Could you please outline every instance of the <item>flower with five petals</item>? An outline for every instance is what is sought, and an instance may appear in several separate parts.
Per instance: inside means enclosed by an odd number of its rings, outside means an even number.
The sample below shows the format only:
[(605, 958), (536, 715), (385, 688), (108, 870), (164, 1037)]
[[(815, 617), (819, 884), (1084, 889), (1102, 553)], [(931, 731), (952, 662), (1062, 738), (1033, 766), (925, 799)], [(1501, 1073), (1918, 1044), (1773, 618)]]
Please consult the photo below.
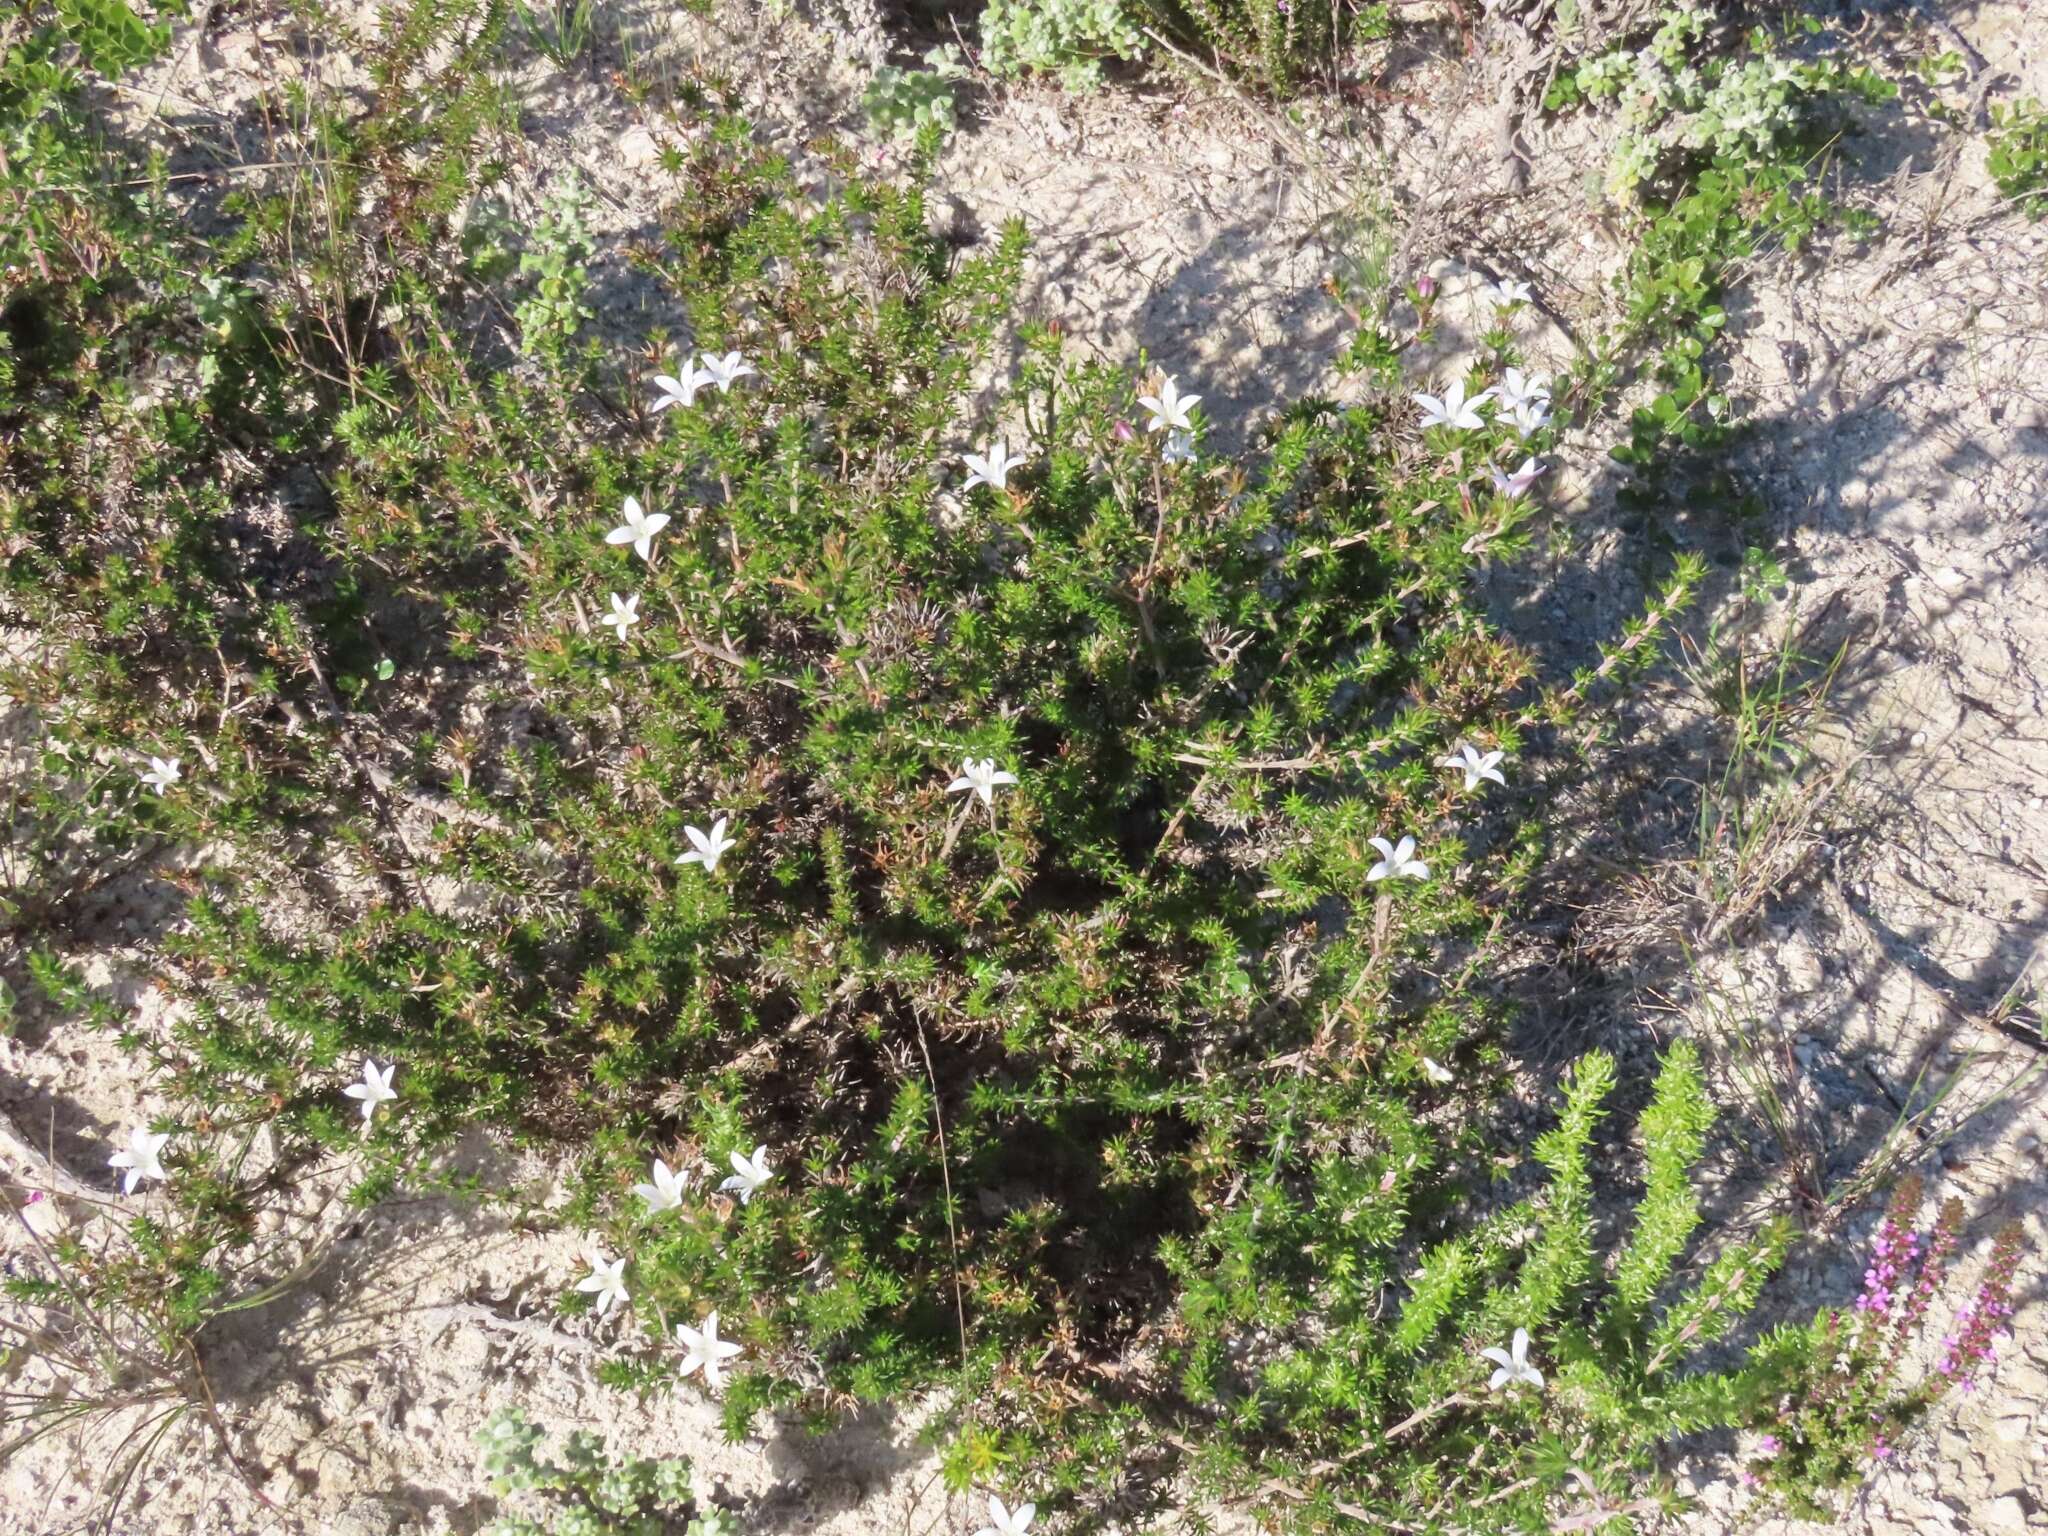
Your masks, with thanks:
[(742, 377), (756, 374), (754, 367), (743, 359), (739, 352), (733, 351), (721, 356), (705, 353), (702, 359), (709, 381), (717, 387), (721, 394), (728, 392), (732, 384)]
[(650, 563), (653, 540), (670, 521), (670, 515), (663, 513), (647, 514), (636, 497), (627, 496), (623, 505), (623, 522), (606, 533), (605, 542), (611, 545), (631, 545), (640, 558)]
[(1449, 756), (1438, 761), (1439, 767), (1461, 770), (1465, 776), (1464, 788), (1468, 791), (1474, 790), (1483, 779), (1505, 786), (1506, 781), (1498, 765), (1504, 760), (1504, 752), (1498, 750), (1482, 753), (1468, 743), (1460, 743)]
[(1545, 1380), (1540, 1371), (1529, 1363), (1527, 1358), (1529, 1335), (1525, 1328), (1517, 1328), (1513, 1336), (1511, 1351), (1492, 1346), (1481, 1350), (1481, 1355), (1499, 1366), (1490, 1379), (1489, 1390), (1494, 1391), (1526, 1384), (1541, 1392)]
[(1191, 431), (1193, 423), (1188, 412), (1203, 399), (1198, 395), (1181, 396), (1173, 379), (1161, 374), (1161, 383), (1158, 394), (1139, 397), (1138, 404), (1152, 414), (1147, 431)]
[(1489, 465), (1488, 469), (1492, 484), (1496, 492), (1511, 499), (1524, 494), (1545, 469), (1540, 461), (1532, 457), (1525, 457), (1521, 467), (1511, 472), (1505, 472), (1497, 465)]
[(1372, 866), (1366, 877), (1368, 883), (1376, 883), (1386, 879), (1406, 877), (1420, 880), (1429, 878), (1429, 865), (1414, 857), (1417, 841), (1411, 836), (1403, 836), (1396, 845), (1380, 837), (1369, 838), (1368, 842), (1382, 857)]
[(684, 832), (693, 849), (678, 858), (678, 865), (701, 864), (707, 875), (714, 873), (720, 858), (736, 844), (736, 840), (727, 836), (728, 818), (720, 815), (714, 822), (708, 833), (694, 826), (685, 825)]
[(657, 375), (652, 381), (661, 394), (651, 403), (650, 410), (654, 414), (673, 407), (693, 407), (696, 396), (704, 386), (713, 382), (714, 374), (708, 370), (700, 370), (692, 359), (685, 358), (679, 376)]
[(577, 1291), (595, 1295), (595, 1311), (602, 1318), (629, 1299), (623, 1275), (626, 1258), (607, 1259), (602, 1250), (592, 1247), (585, 1255), (591, 1271), (576, 1286)]
[(109, 1166), (124, 1170), (123, 1194), (132, 1194), (144, 1180), (168, 1181), (168, 1176), (160, 1161), (160, 1155), (170, 1138), (168, 1133), (153, 1133), (144, 1126), (135, 1126), (129, 1133), (126, 1145), (109, 1157)]
[(1526, 401), (1541, 400), (1547, 402), (1550, 398), (1549, 375), (1540, 373), (1525, 373), (1520, 369), (1512, 366), (1505, 369), (1503, 379), (1495, 388), (1495, 393), (1503, 406), (1513, 411)]
[(766, 1145), (756, 1145), (751, 1158), (736, 1151), (729, 1154), (729, 1162), (735, 1172), (721, 1183), (721, 1191), (737, 1193), (743, 1205), (750, 1203), (754, 1195), (773, 1180), (774, 1174), (766, 1155)]
[(996, 769), (993, 757), (977, 760), (970, 757), (963, 760), (960, 774), (948, 784), (948, 793), (972, 792), (978, 796), (985, 806), (992, 808), (994, 788), (1004, 785), (1016, 785), (1019, 781), (1014, 774)]
[(650, 1177), (652, 1182), (635, 1185), (633, 1191), (646, 1204), (648, 1215), (655, 1215), (680, 1207), (692, 1176), (687, 1169), (672, 1170), (664, 1159), (656, 1158), (652, 1161)]
[(600, 616), (599, 623), (614, 629), (616, 638), (622, 642), (626, 640), (632, 627), (640, 621), (637, 611), (639, 594), (623, 597), (614, 591), (609, 596), (611, 613)]
[(986, 485), (997, 491), (1006, 490), (1007, 474), (1025, 462), (1024, 457), (1009, 455), (1005, 438), (999, 437), (990, 442), (984, 455), (968, 453), (962, 455), (963, 462), (970, 472), (962, 488), (963, 494), (978, 485)]
[(343, 1089), (344, 1095), (360, 1101), (363, 1121), (370, 1121), (378, 1108), (385, 1103), (395, 1101), (398, 1096), (390, 1084), (395, 1070), (395, 1062), (380, 1069), (373, 1059), (366, 1058), (361, 1065), (361, 1080)]
[(1418, 393), (1410, 397), (1423, 411), (1420, 424), (1424, 429), (1439, 426), (1460, 430), (1480, 429), (1486, 424), (1476, 408), (1491, 397), (1493, 392), (1489, 389), (1467, 399), (1465, 381), (1461, 378), (1454, 381), (1441, 398), (1424, 393)]
[(707, 1385), (715, 1391), (723, 1385), (723, 1361), (743, 1353), (743, 1346), (718, 1337), (719, 1313), (714, 1311), (707, 1315), (701, 1328), (692, 1328), (682, 1324), (675, 1325), (676, 1339), (685, 1346), (686, 1353), (678, 1374), (684, 1377), (701, 1371)]

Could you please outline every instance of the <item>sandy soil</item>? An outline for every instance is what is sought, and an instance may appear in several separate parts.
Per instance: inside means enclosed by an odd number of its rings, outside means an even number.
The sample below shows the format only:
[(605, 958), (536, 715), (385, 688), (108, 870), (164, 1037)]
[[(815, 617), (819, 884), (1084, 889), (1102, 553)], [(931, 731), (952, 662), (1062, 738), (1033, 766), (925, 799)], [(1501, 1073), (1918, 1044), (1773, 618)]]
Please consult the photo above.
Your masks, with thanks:
[[(1788, 1135), (1759, 1130), (1735, 1081), (1721, 1171), (1730, 1219), (1804, 1179), (1835, 1189), (1876, 1156), (1924, 1169), (1935, 1190), (1965, 1197), (1977, 1257), (2002, 1220), (2027, 1221), (2037, 1257), (2000, 1375), (1880, 1477), (1836, 1528), (1877, 1533), (2020, 1530), (2048, 1526), (2048, 1307), (2041, 1306), (2048, 1106), (2026, 1031), (2048, 928), (2048, 780), (2038, 763), (2048, 649), (2048, 231), (1997, 205), (1978, 136), (1934, 123), (1911, 91), (1844, 146), (1840, 192), (1882, 216), (1882, 234), (1816, 262), (1764, 262), (1735, 299), (1732, 391), (1756, 424), (1733, 466), (1763, 498), (1765, 525), (1734, 529), (1703, 516), (1652, 530), (1620, 509), (1612, 421), (1590, 424), (1552, 484), (1554, 560), (1494, 576), (1499, 612), (1559, 670), (1636, 604), (1658, 549), (1698, 547), (1727, 570), (1744, 542), (1784, 552), (1797, 583), (1758, 641), (1790, 626), (1805, 654), (1847, 654), (1814, 741), (1831, 788), (1781, 833), (1774, 891), (1701, 944), (1682, 876), (1716, 739), (1713, 713), (1677, 680), (1649, 698), (1628, 733), (1593, 842), (1648, 873), (1557, 924), (1556, 954), (1574, 985), (1535, 1020), (1575, 1047), (1604, 1032), (1639, 1043), (1678, 1030), (1751, 1042), (1790, 1111)], [(1196, 83), (1072, 98), (1041, 87), (980, 94), (939, 180), (961, 237), (1022, 216), (1036, 236), (1027, 302), (1112, 360), (1150, 356), (1205, 393), (1226, 438), (1243, 434), (1275, 399), (1337, 384), (1330, 364), (1342, 318), (1320, 281), (1380, 240), (1400, 271), (1433, 270), (1446, 286), (1444, 359), (1469, 341), (1470, 291), (1485, 275), (1532, 279), (1545, 303), (1531, 346), (1552, 365), (1599, 325), (1627, 236), (1588, 213), (1584, 176), (1603, 151), (1582, 123), (1528, 127), (1505, 158), (1491, 124), (1515, 53), (1490, 32), (1468, 59), (1449, 30), (1385, 58), (1379, 77), (1398, 99), (1367, 111), (1321, 106), (1293, 123)], [(311, 1278), (213, 1335), (206, 1366), (240, 1469), (197, 1415), (173, 1428), (115, 1529), (137, 1536), (472, 1531), (496, 1511), (476, 1464), (473, 1435), (494, 1407), (514, 1401), (555, 1431), (591, 1427), (640, 1452), (692, 1455), (703, 1493), (742, 1511), (748, 1529), (869, 1535), (973, 1530), (977, 1508), (947, 1496), (909, 1415), (724, 1447), (711, 1408), (689, 1393), (639, 1401), (593, 1380), (604, 1325), (549, 1315), (578, 1270), (579, 1235), (553, 1229), (551, 1170), (475, 1146), (466, 1155), (533, 1198), (521, 1220), (423, 1197), (353, 1218), (327, 1203), (346, 1170), (320, 1175), (276, 1233), (280, 1267), (320, 1254)], [(886, 44), (865, 7), (854, 2), (790, 21), (735, 4), (704, 24), (641, 12), (639, 42), (720, 61), (737, 79), (765, 133), (794, 145), (822, 126), (857, 127), (857, 93)], [(668, 129), (626, 107), (599, 62), (571, 76), (536, 63), (524, 76), (527, 196), (572, 165), (600, 193), (607, 323), (638, 332), (655, 301), (616, 257), (664, 194), (654, 156)], [(59, 1185), (27, 1142), (102, 1193), (106, 1144), (146, 1106), (133, 1065), (103, 1037), (61, 1029), (0, 1043), (0, 1105), (20, 1134), (0, 1154), (9, 1174)], [(182, 31), (170, 60), (122, 103), (134, 124), (186, 154), (242, 129), (258, 92), (295, 69), (346, 82), (351, 61), (296, 53), (287, 22), (258, 10)], [(0, 1469), (0, 1536), (79, 1530), (143, 1411), (129, 1408), (39, 1445)], [(1980, 84), (2048, 97), (2048, 15), (2021, 3), (1947, 6)], [(148, 938), (161, 914), (140, 894), (73, 935), (124, 988), (138, 1030), (162, 1027)], [(1770, 1317), (1798, 1317), (1855, 1293), (1867, 1214), (1802, 1247), (1766, 1302)], [(1742, 1507), (1725, 1456), (1681, 1468), (1702, 1499), (1701, 1529), (1728, 1529)], [(104, 1241), (94, 1205), (57, 1197), (34, 1219)], [(1872, 28), (1873, 47), (1902, 50), (1914, 34), (1899, 17)], [(10, 1228), (0, 1265), (27, 1261), (25, 1240)]]

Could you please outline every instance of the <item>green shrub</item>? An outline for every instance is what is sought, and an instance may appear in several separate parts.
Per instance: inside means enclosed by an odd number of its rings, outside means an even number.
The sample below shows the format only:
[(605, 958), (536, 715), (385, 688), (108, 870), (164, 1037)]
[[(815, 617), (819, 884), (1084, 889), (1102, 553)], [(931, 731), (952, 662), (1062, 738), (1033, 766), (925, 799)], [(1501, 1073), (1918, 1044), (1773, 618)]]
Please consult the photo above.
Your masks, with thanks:
[(2001, 196), (2016, 203), (2031, 220), (2048, 216), (2048, 114), (2030, 97), (2013, 104), (1993, 108), (1993, 128), (1989, 140), (1988, 169)]
[(1232, 71), (1282, 95), (1318, 78), (1333, 78), (1341, 66), (1343, 51), (1353, 42), (1386, 36), (1391, 28), (1391, 8), (1383, 4), (1330, 4), (1320, 0), (1173, 0), (1158, 7), (1164, 21), (1187, 34)]
[[(1687, 1176), (1706, 1126), (1696, 1060), (1673, 1050), (1644, 1123), (1649, 1192), (1609, 1279), (1594, 1239), (1591, 1148), (1614, 1065), (1588, 1057), (1536, 1152), (1547, 1187), (1473, 1219), (1492, 1161), (1480, 1111), (1499, 1069), (1499, 937), (1544, 850), (1536, 766), (1635, 667), (1699, 577), (1691, 560), (1599, 666), (1555, 691), (1484, 617), (1476, 571), (1523, 548), (1530, 507), (1490, 474), (1556, 441), (1545, 420), (1420, 428), (1397, 362), (1413, 337), (1367, 327), (1346, 402), (1292, 400), (1233, 458), (1206, 443), (1217, 388), (1080, 361), (1038, 327), (985, 401), (1026, 249), (1021, 228), (957, 257), (929, 231), (921, 156), (893, 183), (831, 150), (822, 179), (768, 151), (705, 90), (658, 240), (635, 254), (685, 328), (606, 350), (588, 335), (590, 238), (566, 193), (526, 238), (510, 315), (454, 221), (486, 183), (499, 100), (461, 72), (503, 25), (497, 9), (422, 3), (395, 13), (371, 57), (385, 109), (308, 103), (304, 167), (244, 192), (222, 241), (200, 241), (89, 143), (82, 96), (50, 39), (10, 56), (0, 89), (49, 109), (0, 189), (39, 214), (8, 233), (0, 407), (0, 624), (33, 637), (0, 659), (0, 683), (41, 745), (15, 793), (26, 837), (0, 920), (43, 1005), (110, 1028), (118, 1015), (52, 953), (90, 893), (141, 868), (177, 887), (162, 980), (180, 1004), (165, 1032), (129, 1037), (165, 1098), (163, 1179), (116, 1257), (29, 1280), (45, 1303), (133, 1306), (170, 1348), (264, 1290), (256, 1221), (316, 1159), (350, 1150), (367, 1206), (475, 1128), (559, 1149), (574, 1183), (565, 1215), (602, 1250), (565, 1308), (602, 1307), (619, 1386), (724, 1376), (727, 1427), (952, 1386), (952, 1480), (1095, 1491), (1172, 1451), (1212, 1489), (1285, 1481), (1306, 1527), (1354, 1510), (1521, 1530), (1597, 1496), (1640, 1513), (1660, 1439), (1748, 1413), (1739, 1378), (1686, 1366), (1744, 1312), (1784, 1244), (1773, 1229), (1676, 1281), (1699, 1219)], [(680, 1475), (575, 1441), (561, 1464), (502, 1422), (491, 1445), (502, 1474), (568, 1494), (555, 1530), (629, 1529), (680, 1504)], [(1459, 393), (1519, 370), (1509, 309)], [(1505, 787), (1450, 766), (1461, 743), (1507, 754)]]

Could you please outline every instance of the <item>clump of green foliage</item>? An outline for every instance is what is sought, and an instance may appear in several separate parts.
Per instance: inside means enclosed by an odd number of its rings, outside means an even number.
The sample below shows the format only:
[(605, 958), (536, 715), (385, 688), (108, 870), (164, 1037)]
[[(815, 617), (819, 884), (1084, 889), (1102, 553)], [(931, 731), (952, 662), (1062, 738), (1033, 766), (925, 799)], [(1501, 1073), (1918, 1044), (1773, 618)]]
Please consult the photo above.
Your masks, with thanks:
[(1714, 163), (1776, 156), (1809, 132), (1816, 104), (1847, 89), (1879, 94), (1888, 88), (1865, 67), (1849, 68), (1834, 60), (1800, 62), (1780, 54), (1762, 29), (1750, 33), (1746, 50), (1726, 50), (1718, 40), (1727, 25), (1713, 8), (1687, 2), (1668, 7), (1641, 47), (1613, 49), (1558, 75), (1545, 101), (1553, 110), (1582, 100), (1618, 102), (1622, 130), (1606, 170), (1608, 194), (1625, 200), (1640, 197), (1683, 158), (1697, 156)]
[(537, 1513), (498, 1519), (485, 1528), (488, 1536), (658, 1536), (679, 1530), (682, 1536), (738, 1536), (739, 1525), (721, 1509), (697, 1505), (692, 1494), (692, 1467), (687, 1457), (612, 1459), (601, 1436), (582, 1430), (566, 1436), (559, 1459), (542, 1449), (545, 1433), (512, 1407), (495, 1412), (479, 1435), (484, 1472), (498, 1496), (525, 1495)]
[(874, 130), (898, 140), (914, 140), (929, 131), (941, 142), (955, 131), (957, 82), (967, 73), (957, 48), (950, 44), (934, 47), (925, 53), (923, 69), (908, 70), (889, 64), (878, 69), (863, 95), (863, 109)]
[(1146, 41), (1124, 0), (987, 0), (980, 17), (981, 64), (1001, 79), (1028, 73), (1054, 73), (1068, 89), (1091, 89), (1101, 85), (1104, 59), (1133, 60), (1143, 53)]
[[(1829, 58), (1794, 62), (1764, 30), (1738, 31), (1709, 8), (1688, 4), (1666, 7), (1642, 41), (1613, 48), (1557, 76), (1545, 103), (1554, 110), (1616, 102), (1619, 134), (1604, 177), (1605, 193), (1629, 214), (1638, 231), (1621, 278), (1622, 320), (1582, 367), (1576, 384), (1589, 408), (1629, 374), (1640, 351), (1654, 347), (1655, 395), (1631, 412), (1628, 440), (1614, 448), (1615, 459), (1639, 471), (1630, 498), (1646, 502), (1665, 495), (1676, 463), (1699, 464), (1726, 444), (1736, 422), (1732, 402), (1714, 386), (1711, 358), (1727, 320), (1721, 297), (1728, 274), (1769, 248), (1796, 251), (1834, 221), (1856, 234), (1866, 228), (1864, 216), (1840, 210), (1817, 187), (1816, 167), (1848, 101), (1881, 102), (1896, 89), (1867, 67)], [(1683, 493), (1692, 500), (1734, 501), (1724, 475), (1710, 468)]]
[(1993, 126), (1989, 139), (1988, 170), (2001, 195), (2019, 206), (2031, 220), (2048, 216), (2048, 115), (2037, 101), (2030, 98), (1993, 108)]

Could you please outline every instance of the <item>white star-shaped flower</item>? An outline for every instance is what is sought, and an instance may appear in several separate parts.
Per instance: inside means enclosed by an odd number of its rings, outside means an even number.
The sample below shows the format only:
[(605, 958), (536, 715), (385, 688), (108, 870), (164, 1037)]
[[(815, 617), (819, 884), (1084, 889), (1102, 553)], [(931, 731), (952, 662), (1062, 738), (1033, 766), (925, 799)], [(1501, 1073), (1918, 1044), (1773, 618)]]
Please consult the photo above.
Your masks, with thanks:
[(1380, 837), (1369, 838), (1368, 843), (1383, 856), (1369, 871), (1366, 878), (1370, 884), (1390, 878), (1406, 877), (1426, 880), (1429, 876), (1429, 865), (1414, 857), (1416, 842), (1412, 836), (1403, 836), (1397, 846)]
[(1540, 1392), (1544, 1385), (1544, 1376), (1526, 1360), (1530, 1336), (1525, 1328), (1517, 1328), (1512, 1339), (1512, 1352), (1495, 1347), (1481, 1349), (1481, 1355), (1499, 1366), (1490, 1379), (1489, 1390), (1498, 1392), (1501, 1388), (1529, 1384)]
[(167, 758), (149, 756), (150, 770), (139, 775), (140, 782), (155, 794), (161, 795), (170, 786), (180, 781), (182, 777), (179, 758)]
[(748, 1204), (754, 1196), (774, 1178), (773, 1170), (766, 1156), (767, 1147), (758, 1144), (750, 1158), (738, 1152), (729, 1153), (729, 1161), (735, 1173), (723, 1180), (720, 1191), (738, 1193), (742, 1204)]
[(1540, 397), (1525, 400), (1513, 408), (1510, 415), (1520, 438), (1524, 439), (1547, 424), (1549, 419), (1548, 400)]
[(1171, 464), (1192, 462), (1196, 455), (1193, 434), (1189, 431), (1176, 431), (1169, 434), (1163, 446), (1161, 456), (1164, 463)]
[(1505, 370), (1503, 380), (1496, 388), (1495, 392), (1502, 405), (1511, 410), (1528, 401), (1538, 400), (1549, 402), (1549, 375), (1540, 373), (1525, 374), (1520, 368), (1509, 367)]
[(1463, 430), (1480, 429), (1486, 424), (1476, 408), (1491, 397), (1492, 391), (1487, 389), (1467, 400), (1463, 378), (1454, 381), (1442, 398), (1419, 392), (1411, 397), (1423, 412), (1420, 424), (1423, 428), (1442, 426)]
[(1025, 1536), (1035, 1516), (1035, 1504), (1026, 1502), (1013, 1510), (1007, 1507), (1000, 1498), (990, 1495), (988, 1502), (990, 1524), (978, 1531), (975, 1536)]
[(1524, 281), (1505, 278), (1485, 289), (1488, 296), (1496, 306), (1504, 307), (1511, 304), (1527, 302), (1532, 298), (1531, 285)]
[(1504, 752), (1496, 750), (1482, 754), (1468, 743), (1460, 743), (1447, 758), (1439, 760), (1438, 767), (1461, 770), (1464, 775), (1464, 788), (1468, 791), (1474, 790), (1483, 779), (1505, 786), (1506, 780), (1498, 765), (1504, 760)]
[(650, 1175), (652, 1182), (634, 1185), (633, 1192), (645, 1202), (649, 1215), (657, 1215), (681, 1206), (691, 1178), (688, 1170), (672, 1170), (663, 1159), (655, 1158), (652, 1162)]
[(744, 360), (739, 352), (733, 351), (721, 357), (710, 354), (703, 355), (703, 364), (711, 382), (715, 384), (721, 394), (726, 393), (739, 378), (757, 373), (752, 365)]
[(971, 792), (979, 796), (985, 806), (992, 807), (994, 788), (1004, 785), (1016, 785), (1019, 781), (1013, 773), (997, 770), (993, 758), (977, 760), (970, 757), (963, 760), (959, 775), (948, 784), (948, 793)]
[(1507, 473), (1495, 465), (1489, 465), (1488, 469), (1493, 487), (1499, 494), (1512, 498), (1524, 494), (1545, 469), (1540, 461), (1532, 457), (1526, 457), (1519, 469)]
[(714, 374), (708, 370), (700, 370), (692, 359), (685, 358), (679, 376), (656, 375), (652, 381), (661, 394), (650, 404), (650, 413), (657, 413), (672, 407), (693, 407), (695, 399), (701, 389), (714, 381)]
[(395, 1101), (398, 1096), (391, 1086), (395, 1063), (380, 1069), (373, 1059), (366, 1058), (362, 1063), (360, 1081), (343, 1089), (344, 1095), (360, 1101), (363, 1119), (368, 1122), (382, 1104)]
[(590, 1273), (577, 1283), (576, 1289), (581, 1292), (596, 1296), (595, 1309), (599, 1317), (603, 1317), (628, 1300), (628, 1291), (624, 1280), (625, 1258), (607, 1259), (601, 1249), (593, 1248), (587, 1251), (586, 1260), (590, 1267)]
[(143, 1126), (136, 1126), (130, 1130), (125, 1146), (110, 1156), (109, 1166), (124, 1170), (123, 1194), (132, 1194), (144, 1180), (167, 1181), (168, 1176), (160, 1161), (160, 1155), (170, 1138), (168, 1133), (153, 1133)]
[(693, 849), (678, 858), (678, 865), (701, 864), (707, 874), (714, 874), (720, 858), (736, 844), (736, 840), (727, 836), (728, 818), (721, 816), (715, 820), (708, 833), (694, 826), (685, 825), (684, 832)]
[(611, 613), (600, 616), (599, 623), (614, 629), (616, 638), (622, 642), (626, 640), (632, 627), (639, 622), (638, 608), (639, 594), (623, 597), (614, 591), (609, 596)]
[(1007, 474), (1025, 462), (1023, 457), (1009, 455), (1005, 438), (997, 437), (987, 447), (985, 454), (964, 453), (961, 457), (970, 474), (962, 487), (963, 494), (978, 485), (986, 485), (997, 491), (1006, 490)]
[(1440, 1085), (1449, 1084), (1455, 1080), (1455, 1074), (1431, 1057), (1423, 1056), (1422, 1063), (1425, 1074), (1430, 1082)]
[(1139, 396), (1138, 404), (1151, 413), (1148, 431), (1191, 431), (1193, 425), (1189, 414), (1192, 407), (1198, 404), (1203, 397), (1196, 395), (1181, 396), (1172, 377), (1163, 375), (1158, 395)]
[(627, 496), (623, 505), (623, 522), (605, 535), (605, 543), (612, 545), (630, 545), (643, 560), (651, 563), (651, 550), (654, 538), (670, 523), (670, 515), (663, 513), (646, 514), (636, 497)]
[(686, 1377), (701, 1370), (706, 1384), (714, 1390), (721, 1388), (724, 1380), (722, 1362), (743, 1353), (743, 1346), (718, 1338), (718, 1312), (712, 1311), (705, 1319), (701, 1330), (678, 1324), (675, 1329), (676, 1339), (685, 1346), (686, 1354), (678, 1374)]

